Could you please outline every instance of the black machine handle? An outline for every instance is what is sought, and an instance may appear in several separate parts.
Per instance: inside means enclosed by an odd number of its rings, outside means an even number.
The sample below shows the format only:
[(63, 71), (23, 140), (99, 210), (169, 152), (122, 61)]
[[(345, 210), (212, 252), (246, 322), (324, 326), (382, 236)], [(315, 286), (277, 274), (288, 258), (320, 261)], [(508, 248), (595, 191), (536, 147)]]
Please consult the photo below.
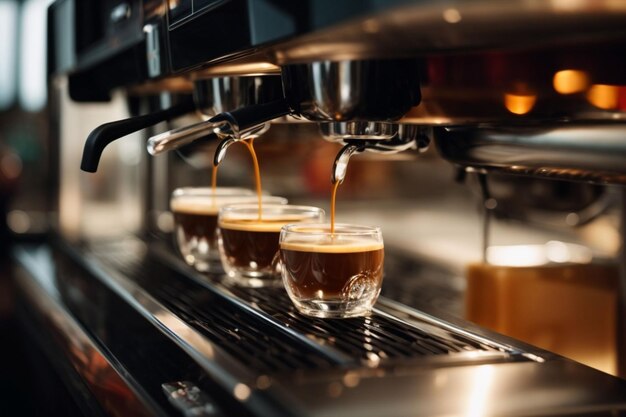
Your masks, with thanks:
[(219, 128), (224, 133), (231, 133), (219, 143), (216, 149), (214, 159), (214, 166), (218, 165), (224, 157), (228, 148), (234, 143), (244, 138), (239, 135), (241, 132), (263, 124), (268, 121), (289, 114), (291, 111), (286, 99), (281, 99), (267, 103), (254, 105), (229, 112), (220, 113), (209, 121), (217, 124), (222, 123), (226, 125)]
[(228, 112), (221, 113), (212, 118), (211, 122), (217, 123), (222, 121), (227, 122), (232, 126), (237, 128), (240, 131), (282, 116), (289, 114), (291, 110), (285, 99), (279, 99), (268, 103), (252, 105)]
[(133, 117), (103, 124), (94, 129), (89, 135), (86, 141), (83, 152), (81, 164), (81, 170), (88, 172), (96, 172), (102, 153), (107, 145), (116, 140), (129, 134), (154, 125), (158, 123), (178, 117), (193, 111), (195, 107), (193, 100), (189, 99), (168, 109), (141, 116)]
[(233, 137), (237, 139), (251, 133), (254, 129), (273, 119), (290, 113), (290, 109), (285, 98), (267, 103), (252, 105), (228, 112), (221, 113), (208, 120), (181, 128), (171, 130), (151, 137), (148, 141), (147, 149), (150, 154), (154, 155), (188, 146), (198, 140), (206, 141), (221, 136)]

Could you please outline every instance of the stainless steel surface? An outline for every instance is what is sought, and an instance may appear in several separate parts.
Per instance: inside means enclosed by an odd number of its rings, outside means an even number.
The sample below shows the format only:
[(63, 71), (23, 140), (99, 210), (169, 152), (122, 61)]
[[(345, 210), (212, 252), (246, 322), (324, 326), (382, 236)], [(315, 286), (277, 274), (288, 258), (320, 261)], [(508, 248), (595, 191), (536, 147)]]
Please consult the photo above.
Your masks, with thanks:
[(176, 381), (162, 384), (163, 389), (171, 403), (181, 411), (185, 417), (218, 417), (224, 415), (214, 403), (212, 399), (198, 387), (190, 381)]
[(331, 179), (331, 183), (336, 184), (337, 182), (341, 183), (344, 181), (347, 171), (348, 164), (350, 159), (354, 154), (364, 151), (365, 149), (364, 145), (347, 144), (340, 150), (335, 159), (333, 165)]
[(323, 138), (329, 141), (341, 143), (345, 145), (338, 153), (333, 164), (331, 183), (343, 182), (350, 157), (357, 153), (365, 151), (386, 154), (395, 153), (410, 150), (417, 150), (424, 153), (428, 148), (432, 132), (430, 128), (416, 125), (411, 125), (381, 122), (354, 121), (348, 122), (319, 123)]
[(500, 171), (513, 174), (542, 176), (598, 183), (626, 184), (626, 125), (618, 123), (610, 124), (592, 124), (562, 123), (553, 125), (500, 127), (496, 126), (481, 126), (474, 128), (451, 127), (434, 129), (434, 136), (440, 155), (453, 163), (474, 168)]
[(308, 64), (291, 65), (282, 67), (282, 76), (285, 96), (294, 112), (310, 120), (317, 121), (371, 120), (379, 121), (399, 119), (412, 107), (420, 102), (419, 69), (417, 61), (410, 59), (400, 60), (338, 61), (325, 60)]
[[(312, 347), (324, 356), (345, 367), (362, 360), (369, 361), (368, 348), (360, 345), (358, 340), (342, 341), (339, 333), (358, 331), (354, 326), (360, 320), (346, 321), (330, 321), (309, 319), (296, 313), (295, 309), (283, 291), (270, 289), (260, 290), (240, 288), (221, 282), (221, 276), (208, 277), (191, 269), (179, 259), (168, 251), (168, 247), (159, 243), (150, 245), (151, 252), (161, 260), (181, 273), (193, 279), (202, 286), (229, 298), (247, 311), (254, 312), (254, 316), (270, 323), (289, 335)], [(452, 344), (441, 351), (441, 346), (432, 351), (433, 346), (423, 351), (418, 345), (413, 352), (410, 347), (392, 346), (402, 340), (391, 335), (385, 336), (382, 330), (373, 331), (373, 337), (382, 338), (389, 337), (378, 346), (384, 350), (380, 357), (382, 362), (388, 359), (426, 355), (427, 362), (435, 358), (429, 354), (438, 353), (453, 353), (453, 361), (464, 360), (463, 353), (483, 353), (502, 360), (514, 360), (514, 356), (522, 353), (522, 349), (498, 343), (479, 336), (474, 337), (470, 332), (453, 330), (443, 331), (431, 317), (414, 312), (413, 320), (402, 325), (406, 331), (419, 331), (424, 335), (432, 333), (442, 337), (439, 342), (448, 342)], [(124, 265), (135, 262), (141, 257), (131, 251), (132, 244), (117, 244), (97, 245), (93, 250), (96, 255), (92, 260), (108, 271), (112, 265), (120, 269), (129, 270)], [(379, 325), (374, 317), (370, 319), (373, 327), (400, 326), (401, 322), (395, 319), (384, 319), (385, 325)], [(466, 339), (456, 340), (454, 335), (462, 333)], [(321, 333), (317, 336), (311, 334), (326, 328), (327, 334)], [(405, 341), (410, 341), (416, 335), (407, 333)], [(289, 316), (284, 318), (277, 316), (278, 311)], [(445, 354), (437, 362), (447, 361)], [(361, 336), (347, 335), (349, 340)], [(286, 320), (292, 324), (287, 326), (282, 320)], [(400, 329), (389, 329), (397, 334)], [(113, 256), (104, 257), (105, 252)], [(332, 339), (339, 339), (335, 344)], [(323, 338), (330, 339), (324, 343)], [(296, 318), (301, 324), (296, 324)], [(333, 336), (333, 331), (339, 334)], [(466, 359), (472, 359), (470, 354)], [(375, 346), (380, 344), (372, 342)], [(132, 271), (140, 271), (136, 268)]]
[(378, 153), (393, 153), (413, 149), (423, 152), (427, 150), (430, 143), (430, 138), (432, 135), (432, 129), (426, 126), (380, 122), (356, 121), (344, 122), (322, 123), (319, 124), (323, 138), (331, 142), (363, 144), (367, 151)]
[[(626, 409), (626, 382), (544, 352), (503, 338), (500, 342), (484, 331), (462, 322), (455, 323), (447, 322), (382, 298), (370, 320), (420, 329), (433, 336), (470, 339), (495, 349), (428, 356), (410, 361), (394, 361), (384, 357), (374, 348), (360, 366), (336, 366), (324, 369), (311, 369), (258, 375), (240, 365), (213, 343), (155, 299), (141, 285), (131, 284), (132, 278), (108, 266), (112, 260), (121, 257), (131, 261), (146, 251), (136, 240), (106, 244), (101, 247), (105, 258), (91, 254), (81, 258), (102, 283), (124, 299), (203, 367), (209, 375), (229, 387), (228, 391), (260, 415), (272, 415), (272, 409), (261, 406), (271, 397), (289, 405), (290, 414), (306, 416), (350, 415), (380, 416), (509, 415), (515, 416), (569, 415), (594, 412), (605, 415)], [(267, 304), (254, 305), (245, 299), (247, 290), (239, 289), (240, 295), (231, 292), (218, 281), (206, 282), (207, 277), (185, 270), (204, 284), (201, 291), (218, 291), (242, 308), (269, 322), (279, 323), (281, 318), (264, 313)], [(343, 320), (334, 323), (297, 316), (297, 320), (349, 329), (354, 326), (367, 328), (367, 319), (350, 322)], [(331, 337), (325, 341), (317, 336), (308, 340), (320, 349), (333, 349)], [(379, 331), (364, 332), (363, 344), (378, 345)], [(285, 330), (309, 339), (292, 320), (293, 330), (281, 325)], [(31, 265), (43, 267), (38, 276), (46, 277), (45, 263), (31, 261)], [(168, 262), (167, 257), (176, 257), (166, 251), (154, 254)], [(408, 333), (391, 331), (390, 335), (403, 339)], [(56, 289), (52, 283), (45, 288), (48, 293)], [(180, 280), (190, 279), (180, 274)], [(35, 266), (30, 273), (38, 272)]]
[(247, 76), (215, 77), (211, 78), (194, 78), (194, 99), (198, 109), (202, 116), (208, 119), (220, 113), (235, 110), (244, 107), (271, 101), (282, 97), (282, 87), (280, 75), (249, 75)]
[[(526, 119), (557, 120), (564, 117), (581, 120), (611, 120), (624, 118), (624, 109), (616, 104), (600, 104), (592, 98), (594, 87), (618, 87), (625, 84), (623, 68), (625, 59), (623, 25), (626, 20), (626, 9), (624, 5), (587, 0), (576, 2), (532, 2), (517, 0), (504, 3), (478, 0), (443, 3), (432, 1), (401, 1), (372, 7), (376, 12), (355, 17), (317, 31), (266, 45), (238, 56), (234, 55), (206, 64), (215, 73), (235, 67), (239, 61), (254, 69), (254, 63), (265, 64), (269, 61), (282, 67), (287, 98), (298, 88), (298, 95), (306, 98), (301, 106), (295, 99), (294, 110), (314, 120), (381, 119), (359, 115), (362, 109), (355, 109), (356, 103), (363, 102), (363, 92), (342, 93), (338, 87), (358, 84), (358, 79), (347, 68), (356, 62), (412, 57), (417, 58), (420, 81), (412, 87), (415, 94), (422, 93), (421, 104), (408, 113), (406, 122), (436, 125), (464, 124), (507, 120), (513, 122)], [(557, 92), (553, 86), (554, 76), (566, 70), (576, 70), (585, 81), (581, 91)], [(324, 4), (313, 4), (312, 8), (320, 14)], [(289, 83), (293, 75), (300, 83)], [(378, 75), (379, 80), (388, 78)]]
[(559, 416), (592, 415), (611, 416), (626, 408), (623, 381), (616, 380), (608, 381), (606, 376), (570, 362), (552, 361), (541, 364), (531, 362), (494, 365), (490, 364), (462, 367), (444, 367), (433, 369), (416, 368), (401, 366), (391, 370), (367, 369), (323, 375), (303, 375), (295, 380), (280, 378), (277, 383), (288, 383), (300, 402), (311, 415), (408, 416)]
[[(597, 2), (593, 0), (585, 0), (574, 2), (531, 2), (524, 0), (494, 2), (489, 0), (457, 1), (450, 3), (429, 0), (425, 1), (398, 1), (391, 7), (383, 3), (375, 13), (357, 17), (348, 22), (270, 46), (257, 56), (259, 62), (269, 61), (282, 65), (323, 60), (347, 60), (420, 55), (433, 52), (451, 52), (506, 48), (510, 49), (539, 44), (546, 45), (560, 45), (588, 40), (616, 39), (623, 36), (623, 24), (626, 19), (626, 5), (620, 2)], [(323, 3), (316, 7), (321, 8), (328, 7)]]
[(154, 156), (162, 153), (170, 151), (189, 144), (199, 139), (212, 135), (215, 129), (224, 124), (223, 122), (215, 123), (209, 120), (170, 130), (150, 137), (147, 144), (147, 149), (150, 154)]

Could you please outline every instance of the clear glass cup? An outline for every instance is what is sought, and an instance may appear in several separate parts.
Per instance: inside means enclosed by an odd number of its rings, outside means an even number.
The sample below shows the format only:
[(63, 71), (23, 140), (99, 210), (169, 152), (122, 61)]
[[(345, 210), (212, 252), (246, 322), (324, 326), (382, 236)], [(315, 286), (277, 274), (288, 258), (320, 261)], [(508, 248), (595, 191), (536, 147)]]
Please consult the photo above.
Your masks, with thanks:
[(236, 284), (251, 287), (275, 286), (280, 284), (280, 266), (278, 253), (280, 230), (284, 225), (292, 223), (318, 223), (324, 220), (324, 211), (318, 207), (289, 205), (263, 204), (260, 219), (258, 204), (236, 204), (220, 208), (218, 223), (218, 244), (223, 267), (227, 274)]
[[(218, 212), (220, 208), (228, 204), (257, 202), (259, 197), (251, 190), (243, 188), (235, 188), (217, 187), (214, 195), (211, 187), (185, 187), (174, 190), (170, 200), (170, 208), (173, 213), (175, 226), (174, 233), (177, 246), (186, 263), (203, 272), (219, 269), (219, 255), (216, 232)], [(281, 197), (263, 196), (263, 202), (270, 204), (286, 204), (287, 200)]]
[(282, 279), (289, 297), (300, 312), (306, 315), (325, 318), (344, 318), (368, 315), (379, 295), (383, 279), (384, 245), (380, 228), (367, 226), (344, 224), (336, 224), (334, 233), (330, 234), (330, 224), (291, 224), (282, 228), (280, 236), (280, 251)]

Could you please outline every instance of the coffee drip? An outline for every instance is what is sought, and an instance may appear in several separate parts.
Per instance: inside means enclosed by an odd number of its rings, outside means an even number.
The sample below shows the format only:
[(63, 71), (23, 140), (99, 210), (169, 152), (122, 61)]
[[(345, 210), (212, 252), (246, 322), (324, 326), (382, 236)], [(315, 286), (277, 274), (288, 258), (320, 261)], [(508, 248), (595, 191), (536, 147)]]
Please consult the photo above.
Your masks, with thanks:
[(218, 167), (225, 156), (227, 148), (231, 145), (238, 142), (242, 143), (248, 151), (252, 159), (255, 179), (255, 187), (258, 199), (258, 220), (262, 221), (262, 187), (260, 169), (257, 155), (254, 146), (254, 141), (255, 137), (236, 139), (232, 137), (227, 137), (221, 141), (216, 150), (214, 161), (213, 171), (216, 176)]

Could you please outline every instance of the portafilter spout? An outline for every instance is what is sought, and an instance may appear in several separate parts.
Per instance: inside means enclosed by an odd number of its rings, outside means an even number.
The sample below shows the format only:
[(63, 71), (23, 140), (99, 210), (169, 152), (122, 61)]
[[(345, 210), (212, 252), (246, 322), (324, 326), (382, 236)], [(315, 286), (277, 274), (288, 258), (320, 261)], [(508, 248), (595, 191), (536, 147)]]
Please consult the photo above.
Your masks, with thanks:
[(351, 156), (355, 154), (363, 151), (367, 148), (367, 144), (347, 144), (340, 150), (335, 159), (333, 165), (331, 180), (332, 184), (336, 184), (337, 182), (342, 183), (346, 176), (348, 163)]
[(319, 124), (323, 137), (327, 140), (341, 143), (345, 145), (340, 151), (335, 159), (332, 174), (332, 183), (342, 182), (345, 177), (349, 160), (352, 155), (365, 151), (379, 153), (396, 153), (407, 150), (417, 150), (423, 153), (428, 147), (430, 142), (431, 128), (415, 125), (379, 122), (355, 121), (353, 122), (336, 122)]

